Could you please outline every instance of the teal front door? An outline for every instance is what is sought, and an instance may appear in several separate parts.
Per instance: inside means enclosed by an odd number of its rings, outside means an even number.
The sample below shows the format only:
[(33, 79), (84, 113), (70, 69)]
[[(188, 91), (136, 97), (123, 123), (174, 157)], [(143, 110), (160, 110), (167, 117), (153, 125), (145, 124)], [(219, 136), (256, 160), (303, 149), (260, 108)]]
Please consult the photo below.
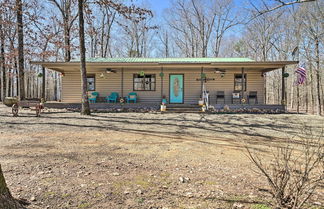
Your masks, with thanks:
[(170, 85), (169, 89), (170, 93), (170, 100), (169, 98), (170, 103), (183, 103), (184, 95), (183, 87), (184, 85), (184, 75), (180, 74), (176, 74), (178, 75), (170, 75), (170, 79), (169, 85)]

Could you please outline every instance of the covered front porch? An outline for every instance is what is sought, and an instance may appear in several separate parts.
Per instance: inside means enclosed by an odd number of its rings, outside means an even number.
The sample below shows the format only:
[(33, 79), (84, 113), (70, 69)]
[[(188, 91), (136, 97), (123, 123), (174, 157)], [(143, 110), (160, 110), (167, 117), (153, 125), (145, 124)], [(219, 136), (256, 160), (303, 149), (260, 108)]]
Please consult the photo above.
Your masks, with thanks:
[[(115, 59), (112, 58), (108, 59), (91, 59), (87, 61), (87, 68), (88, 90), (90, 97), (95, 96), (91, 100), (91, 109), (105, 109), (114, 108), (119, 109), (126, 108), (158, 108), (163, 102), (172, 109), (175, 106), (184, 108), (191, 107), (197, 108), (199, 102), (203, 100), (206, 106), (205, 98), (208, 98), (208, 105), (215, 109), (254, 109), (258, 108), (263, 109), (285, 109), (285, 84), (284, 80), (285, 66), (298, 63), (294, 61), (258, 62), (243, 58), (130, 58), (123, 58)], [(40, 64), (46, 68), (58, 71), (62, 73), (62, 99), (61, 103), (47, 103), (48, 107), (80, 107), (81, 97), (81, 78), (79, 68), (80, 63), (76, 61), (67, 63), (35, 62), (32, 64)], [(264, 74), (270, 71), (280, 69), (282, 72), (282, 86), (281, 96), (282, 100), (281, 104), (271, 105), (266, 104), (264, 98), (265, 97)], [(109, 99), (114, 94), (115, 99)]]

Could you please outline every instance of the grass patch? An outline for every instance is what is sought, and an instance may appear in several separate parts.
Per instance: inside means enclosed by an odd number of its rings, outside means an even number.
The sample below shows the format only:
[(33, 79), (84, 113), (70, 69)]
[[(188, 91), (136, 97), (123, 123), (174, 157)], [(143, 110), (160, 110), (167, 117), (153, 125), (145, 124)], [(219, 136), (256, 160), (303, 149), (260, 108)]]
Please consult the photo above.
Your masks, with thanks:
[(255, 204), (254, 206), (253, 204), (251, 208), (254, 209), (270, 209), (272, 208), (264, 204)]
[(67, 193), (65, 194), (64, 195), (63, 193), (62, 198), (66, 198), (71, 196), (71, 194)]
[(53, 192), (45, 192), (44, 195), (46, 197), (53, 196), (57, 193)]
[(104, 196), (100, 193), (95, 193), (94, 196), (94, 198), (102, 198)]
[(89, 208), (90, 207), (90, 203), (84, 202), (85, 203), (80, 203), (82, 204), (78, 205), (78, 208), (82, 209), (83, 208)]
[(144, 198), (140, 198), (136, 200), (138, 201), (137, 202), (140, 204), (144, 203), (145, 199)]
[(152, 182), (149, 181), (150, 178), (147, 176), (136, 176), (133, 183), (136, 185), (139, 185), (145, 189), (149, 188), (149, 187), (153, 186)]
[(208, 180), (208, 181), (203, 182), (206, 184), (204, 185), (216, 185), (217, 183), (218, 182)]

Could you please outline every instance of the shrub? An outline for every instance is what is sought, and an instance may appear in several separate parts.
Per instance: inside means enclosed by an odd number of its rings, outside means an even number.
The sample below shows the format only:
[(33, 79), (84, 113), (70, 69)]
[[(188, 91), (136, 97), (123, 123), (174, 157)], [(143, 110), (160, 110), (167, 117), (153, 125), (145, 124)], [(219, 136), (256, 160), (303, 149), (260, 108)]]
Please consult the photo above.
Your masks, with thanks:
[[(257, 169), (258, 173), (265, 177), (269, 186), (269, 190), (266, 191), (270, 193), (277, 208), (298, 209), (302, 208), (308, 200), (312, 197), (316, 190), (324, 180), (324, 157), (323, 134), (319, 136), (315, 136), (309, 129), (305, 128), (303, 132), (303, 137), (297, 140), (288, 139), (283, 147), (279, 147), (271, 152), (273, 159), (269, 162), (267, 162), (258, 155), (254, 153), (248, 148), (247, 149), (248, 156)], [(300, 151), (293, 147), (293, 145), (300, 148)]]

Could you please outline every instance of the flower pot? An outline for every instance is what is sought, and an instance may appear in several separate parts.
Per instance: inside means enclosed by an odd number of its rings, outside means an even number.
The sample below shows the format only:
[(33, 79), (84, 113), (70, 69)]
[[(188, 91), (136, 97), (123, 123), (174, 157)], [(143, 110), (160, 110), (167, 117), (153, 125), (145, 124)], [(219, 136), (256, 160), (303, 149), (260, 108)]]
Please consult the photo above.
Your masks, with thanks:
[(161, 105), (160, 109), (162, 113), (163, 112), (166, 111), (166, 105)]

